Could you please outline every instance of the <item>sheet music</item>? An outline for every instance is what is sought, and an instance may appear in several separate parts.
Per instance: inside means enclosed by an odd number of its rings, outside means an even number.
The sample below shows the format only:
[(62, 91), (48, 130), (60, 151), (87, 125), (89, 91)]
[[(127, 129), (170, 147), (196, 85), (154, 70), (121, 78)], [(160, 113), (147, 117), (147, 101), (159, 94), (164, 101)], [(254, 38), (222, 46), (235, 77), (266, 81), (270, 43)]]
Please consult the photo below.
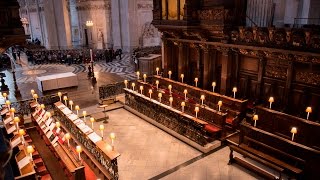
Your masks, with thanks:
[(47, 126), (45, 124), (41, 126), (41, 129), (45, 129)]
[(48, 137), (49, 140), (52, 134), (53, 136), (53, 132), (51, 131), (47, 131), (49, 132), (45, 135)]
[(90, 127), (86, 125), (85, 127), (81, 129), (84, 133), (88, 135), (89, 134), (93, 132), (93, 131)]
[(5, 125), (6, 124), (7, 124), (12, 121), (12, 117), (10, 116), (3, 121)]
[(11, 140), (11, 145), (13, 149), (15, 147), (22, 142), (20, 137), (17, 138), (12, 141)]
[(61, 110), (63, 111), (62, 112), (67, 115), (72, 113), (72, 112), (69, 108), (65, 108)]
[(7, 131), (8, 134), (10, 134), (16, 130), (16, 126), (14, 125), (12, 125)]
[(21, 160), (18, 162), (18, 166), (20, 170), (21, 169), (27, 165), (30, 161), (30, 158), (31, 157), (27, 156), (25, 157)]
[(55, 123), (51, 123), (49, 130), (50, 129), (51, 132), (55, 127)]
[(33, 114), (32, 113), (33, 118), (37, 113), (40, 113), (38, 112), (42, 109), (41, 108), (37, 108)]
[(78, 119), (80, 118), (78, 116), (74, 114), (70, 114), (69, 116), (68, 114), (69, 119), (73, 121), (77, 120)]
[(89, 135), (88, 136), (91, 141), (95, 143), (102, 140), (102, 138), (94, 132)]
[(1, 111), (1, 115), (3, 115), (9, 112), (8, 108), (3, 109)]
[(48, 125), (45, 130), (44, 128), (44, 130), (45, 135), (50, 128)]
[(59, 138), (57, 136), (53, 139), (52, 144), (55, 144), (58, 140)]
[(29, 105), (33, 108), (38, 106), (38, 103), (34, 102), (33, 102)]
[(45, 122), (46, 126), (50, 126), (50, 125), (52, 122), (52, 118), (50, 118)]

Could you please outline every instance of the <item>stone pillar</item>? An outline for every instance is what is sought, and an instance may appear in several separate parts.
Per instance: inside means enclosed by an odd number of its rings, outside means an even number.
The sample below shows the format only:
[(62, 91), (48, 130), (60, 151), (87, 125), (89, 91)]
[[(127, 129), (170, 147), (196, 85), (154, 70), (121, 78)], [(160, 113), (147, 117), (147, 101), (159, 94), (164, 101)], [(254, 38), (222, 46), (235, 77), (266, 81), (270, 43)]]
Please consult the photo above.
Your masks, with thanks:
[(181, 74), (185, 74), (186, 73), (185, 70), (184, 50), (183, 45), (184, 47), (183, 43), (179, 43), (178, 45), (179, 49), (179, 53), (178, 64), (178, 78), (180, 81), (180, 76)]
[(220, 51), (222, 52), (221, 59), (221, 63), (222, 67), (221, 72), (221, 78), (220, 93), (225, 95), (230, 94), (231, 90), (231, 86), (232, 62), (232, 57), (230, 52), (228, 48), (224, 49), (221, 48)]

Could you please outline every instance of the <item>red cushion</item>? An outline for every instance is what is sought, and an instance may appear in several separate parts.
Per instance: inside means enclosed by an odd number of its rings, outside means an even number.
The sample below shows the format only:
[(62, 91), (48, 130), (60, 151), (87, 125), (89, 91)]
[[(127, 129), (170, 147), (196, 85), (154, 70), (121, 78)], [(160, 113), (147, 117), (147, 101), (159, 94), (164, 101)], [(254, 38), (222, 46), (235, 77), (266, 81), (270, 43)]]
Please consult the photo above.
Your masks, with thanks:
[(52, 180), (51, 176), (49, 175), (51, 174), (47, 174), (43, 176), (41, 176), (41, 180)]
[(233, 118), (226, 118), (226, 123), (231, 124), (233, 124)]
[(208, 125), (205, 125), (204, 129), (209, 132), (211, 133), (215, 133), (221, 130), (221, 129), (217, 127), (210, 124), (206, 124)]

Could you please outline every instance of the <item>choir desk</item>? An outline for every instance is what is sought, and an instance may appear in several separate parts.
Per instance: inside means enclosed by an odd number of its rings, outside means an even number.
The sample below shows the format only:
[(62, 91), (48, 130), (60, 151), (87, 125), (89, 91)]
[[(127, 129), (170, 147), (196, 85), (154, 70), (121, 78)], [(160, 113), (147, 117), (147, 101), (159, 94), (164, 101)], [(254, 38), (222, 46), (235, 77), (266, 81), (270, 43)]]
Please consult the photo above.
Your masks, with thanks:
[(63, 73), (50, 75), (38, 77), (37, 76), (36, 80), (38, 87), (39, 90), (43, 92), (44, 91), (63, 88), (69, 87), (78, 86), (78, 82), (77, 75), (73, 73), (69, 72), (67, 73)]

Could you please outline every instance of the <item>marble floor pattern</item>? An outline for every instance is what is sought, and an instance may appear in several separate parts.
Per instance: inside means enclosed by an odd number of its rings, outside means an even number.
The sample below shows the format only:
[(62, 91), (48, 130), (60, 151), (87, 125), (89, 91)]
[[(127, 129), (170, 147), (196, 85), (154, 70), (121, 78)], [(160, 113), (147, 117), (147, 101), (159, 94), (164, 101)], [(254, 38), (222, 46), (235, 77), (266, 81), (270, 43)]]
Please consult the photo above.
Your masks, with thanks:
[[(110, 119), (108, 124), (105, 124), (104, 134), (107, 136), (112, 132), (116, 133), (115, 148), (121, 155), (118, 160), (120, 179), (125, 180), (164, 179), (184, 180), (195, 179), (199, 180), (224, 179), (261, 179), (244, 169), (236, 165), (227, 165), (229, 154), (228, 148), (224, 147), (215, 152), (204, 154), (145, 121), (122, 108), (108, 112)], [(96, 70), (97, 84), (93, 86), (86, 76), (86, 69), (81, 65), (74, 66), (58, 65), (39, 65), (34, 66), (27, 64), (17, 65), (17, 83), (22, 95), (22, 99), (30, 99), (30, 89), (35, 89), (40, 96), (43, 94), (37, 90), (37, 86), (33, 78), (39, 75), (51, 74), (63, 72), (74, 72), (78, 75), (79, 83), (79, 87), (63, 89), (60, 91), (68, 92), (70, 97), (75, 103), (80, 105), (81, 110), (86, 110), (91, 113), (103, 110), (97, 107), (98, 99), (98, 87), (107, 84), (122, 81), (127, 78), (134, 78), (133, 65), (128, 59), (122, 62), (115, 61), (111, 63), (97, 63), (95, 66)], [(10, 89), (10, 100), (15, 102), (13, 77), (10, 70), (3, 71), (7, 76), (5, 79)], [(98, 134), (100, 133), (97, 129), (102, 122), (97, 122), (93, 124)], [(55, 94), (58, 90), (47, 92), (44, 94)], [(4, 100), (0, 93), (0, 104), (3, 104)], [(110, 139), (106, 137), (106, 141), (110, 143)], [(127, 66), (127, 68), (121, 67), (122, 66)], [(116, 69), (120, 67), (122, 70)]]

